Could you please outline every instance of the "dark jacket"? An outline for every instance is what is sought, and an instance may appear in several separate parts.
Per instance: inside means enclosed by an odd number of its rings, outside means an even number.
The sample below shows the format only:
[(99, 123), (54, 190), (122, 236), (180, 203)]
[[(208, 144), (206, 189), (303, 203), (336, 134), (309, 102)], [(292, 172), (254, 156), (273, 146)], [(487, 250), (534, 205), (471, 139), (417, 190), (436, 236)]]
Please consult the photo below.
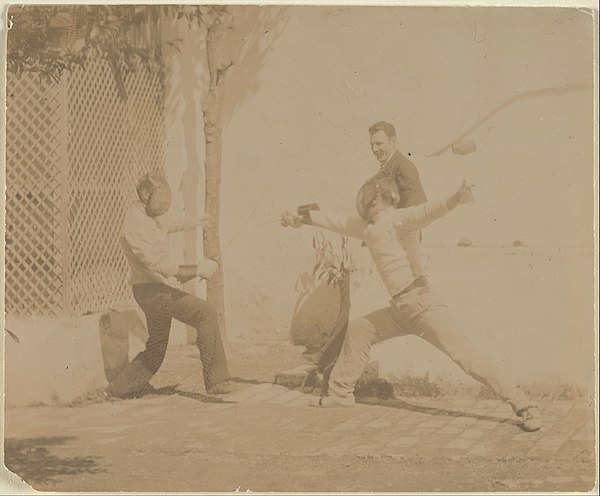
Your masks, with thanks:
[(383, 165), (374, 177), (378, 179), (389, 176), (393, 177), (399, 189), (400, 197), (398, 208), (417, 205), (426, 202), (427, 198), (420, 180), (418, 171), (413, 163), (397, 150), (390, 158), (384, 166)]

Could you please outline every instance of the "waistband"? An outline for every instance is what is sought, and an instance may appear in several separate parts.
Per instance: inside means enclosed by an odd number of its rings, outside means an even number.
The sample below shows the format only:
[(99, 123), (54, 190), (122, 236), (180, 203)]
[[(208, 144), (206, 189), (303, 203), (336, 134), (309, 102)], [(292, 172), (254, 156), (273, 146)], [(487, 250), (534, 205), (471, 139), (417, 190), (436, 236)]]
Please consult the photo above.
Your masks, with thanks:
[(417, 288), (422, 287), (428, 286), (428, 279), (424, 276), (420, 276), (398, 293), (392, 296), (392, 300), (402, 296), (411, 291)]

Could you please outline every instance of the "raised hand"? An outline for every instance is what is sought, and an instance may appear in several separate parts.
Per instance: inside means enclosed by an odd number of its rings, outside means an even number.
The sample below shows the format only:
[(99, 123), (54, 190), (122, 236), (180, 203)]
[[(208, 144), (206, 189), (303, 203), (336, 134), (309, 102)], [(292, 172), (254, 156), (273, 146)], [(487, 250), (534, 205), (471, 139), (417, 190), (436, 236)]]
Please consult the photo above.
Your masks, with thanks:
[(300, 228), (303, 224), (302, 220), (302, 216), (298, 215), (296, 209), (287, 209), (281, 212), (281, 225), (285, 227), (290, 226), (294, 228)]
[(472, 191), (473, 185), (467, 183), (466, 179), (465, 179), (455, 194), (451, 196), (447, 199), (446, 204), (447, 208), (451, 210), (459, 204), (469, 203), (474, 201), (474, 196)]
[(457, 192), (459, 203), (463, 204), (464, 203), (474, 202), (474, 196), (472, 191), (473, 185), (467, 183), (466, 178)]

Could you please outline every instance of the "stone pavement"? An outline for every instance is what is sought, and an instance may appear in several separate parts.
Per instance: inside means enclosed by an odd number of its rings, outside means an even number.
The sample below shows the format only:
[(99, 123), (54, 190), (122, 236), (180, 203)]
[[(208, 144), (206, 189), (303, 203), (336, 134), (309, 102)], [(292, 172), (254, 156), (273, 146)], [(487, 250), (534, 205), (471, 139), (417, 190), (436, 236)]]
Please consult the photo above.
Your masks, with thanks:
[[(78, 407), (46, 407), (10, 409), (6, 411), (5, 432), (7, 440), (64, 437), (66, 446), (75, 438), (82, 449), (78, 456), (91, 456), (102, 446), (113, 446), (128, 451), (134, 456), (157, 450), (166, 455), (185, 456), (195, 452), (216, 452), (252, 455), (278, 455), (292, 453), (296, 456), (326, 455), (331, 456), (396, 457), (501, 458), (534, 458), (589, 461), (594, 459), (594, 432), (589, 410), (583, 402), (553, 400), (541, 403), (541, 408), (548, 421), (543, 430), (535, 433), (525, 433), (515, 425), (510, 407), (497, 400), (455, 399), (386, 400), (377, 404), (358, 404), (353, 408), (318, 409), (307, 405), (313, 396), (268, 383), (252, 384), (227, 398), (225, 402), (212, 402), (206, 396), (181, 393), (148, 396), (141, 399), (92, 404)], [(557, 473), (546, 480), (563, 488), (593, 486), (594, 472)]]
[[(540, 475), (520, 473), (517, 478), (503, 478), (501, 490), (522, 490), (533, 487), (539, 490), (590, 490), (595, 482), (594, 405), (582, 400), (541, 400), (540, 407), (546, 421), (543, 431), (524, 433), (516, 424), (510, 407), (498, 400), (471, 398), (411, 398), (384, 400), (364, 400), (353, 408), (320, 409), (307, 405), (318, 396), (303, 393), (264, 381), (253, 380), (244, 385), (242, 389), (219, 400), (180, 385), (164, 389), (161, 393), (133, 400), (84, 403), (78, 406), (47, 406), (7, 409), (5, 413), (6, 463), (26, 470), (35, 446), (41, 446), (55, 457), (68, 456), (70, 460), (89, 461), (100, 455), (109, 465), (108, 472), (119, 468), (110, 464), (117, 454), (126, 455), (129, 461), (154, 453), (177, 459), (205, 454), (242, 457), (327, 457), (337, 459), (346, 457), (401, 460), (451, 460), (471, 463), (493, 460), (502, 463), (526, 460), (550, 461), (558, 468)], [(23, 459), (20, 466), (17, 459), (20, 455)]]

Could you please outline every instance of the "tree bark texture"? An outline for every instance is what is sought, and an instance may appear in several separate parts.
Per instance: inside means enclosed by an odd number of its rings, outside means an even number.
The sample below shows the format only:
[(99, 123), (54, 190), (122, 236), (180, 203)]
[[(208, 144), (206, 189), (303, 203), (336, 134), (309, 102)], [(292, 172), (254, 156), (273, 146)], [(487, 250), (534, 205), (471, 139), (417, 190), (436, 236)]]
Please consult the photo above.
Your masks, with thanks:
[(217, 271), (208, 282), (207, 289), (207, 299), (215, 308), (217, 312), (222, 336), (226, 338), (226, 329), (224, 299), (224, 286), (220, 239), (220, 195), (222, 148), (222, 117), (224, 82), (224, 75), (226, 68), (221, 56), (224, 39), (224, 27), (221, 20), (217, 20), (208, 28), (206, 46), (210, 85), (202, 106), (204, 122), (205, 150), (205, 213), (209, 215), (212, 220), (204, 229), (203, 244), (204, 256), (217, 262), (219, 267)]
[[(197, 130), (196, 123), (196, 102), (194, 96), (194, 92), (196, 80), (193, 63), (181, 63), (181, 87), (185, 108), (182, 116), (184, 135), (187, 167), (182, 177), (181, 188), (186, 218), (192, 220), (198, 217), (198, 208), (197, 201), (201, 162), (196, 149)], [(186, 264), (196, 264), (198, 260), (197, 247), (197, 234), (194, 230), (184, 232), (184, 260)], [(186, 326), (187, 343), (192, 343), (196, 341), (196, 329), (190, 326)], [(184, 284), (184, 290), (191, 294), (196, 295), (196, 279), (192, 280)]]

